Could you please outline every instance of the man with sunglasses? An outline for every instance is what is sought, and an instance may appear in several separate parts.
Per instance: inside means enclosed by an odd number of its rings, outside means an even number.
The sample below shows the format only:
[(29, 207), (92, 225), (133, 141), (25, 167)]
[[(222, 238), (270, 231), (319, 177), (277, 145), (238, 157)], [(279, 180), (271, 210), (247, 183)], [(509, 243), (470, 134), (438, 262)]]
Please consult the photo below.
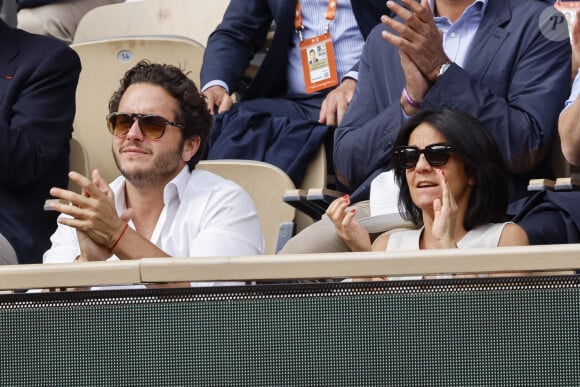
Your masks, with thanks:
[(192, 81), (177, 67), (142, 61), (126, 73), (119, 88), (113, 95), (109, 104), (110, 113), (107, 117), (107, 127), (112, 135), (112, 150), (114, 159), (122, 175), (108, 185), (96, 169), (90, 179), (72, 171), (68, 176), (82, 188), (82, 194), (58, 188), (51, 189), (50, 194), (61, 201), (51, 201), (52, 209), (61, 212), (58, 229), (51, 238), (52, 246), (44, 255), (44, 263), (99, 261), (111, 259), (137, 259), (146, 257), (255, 255), (263, 252), (264, 245), (256, 210), (249, 195), (234, 183), (208, 172), (194, 169), (207, 141), (211, 119), (204, 99)]
[(69, 144), (75, 112), (75, 95), (81, 67), (78, 55), (64, 43), (42, 36), (32, 34), (10, 27), (0, 20), (0, 222), (0, 264), (40, 263), (43, 253), (50, 245), (49, 238), (56, 228), (56, 214), (44, 212), (42, 208), (48, 191), (53, 186), (66, 187), (69, 161)]
[[(396, 17), (383, 16), (382, 21), (369, 35), (362, 52), (357, 85), (349, 110), (335, 133), (334, 163), (337, 177), (351, 192), (350, 200), (354, 203), (368, 200), (371, 182), (376, 176), (392, 167), (393, 144), (403, 121), (410, 115), (423, 109), (436, 110), (447, 108), (468, 113), (481, 121), (497, 142), (510, 169), (509, 188), (511, 202), (524, 197), (529, 178), (551, 176), (551, 158), (545, 156), (552, 142), (560, 108), (569, 90), (570, 70), (570, 47), (565, 19), (547, 1), (529, 0), (524, 2), (517, 0), (403, 0), (403, 5), (388, 0), (387, 7)], [(344, 251), (346, 247), (337, 237), (327, 219), (323, 219), (288, 242), (282, 253)], [(364, 202), (358, 209), (358, 217), (369, 216), (368, 203)]]

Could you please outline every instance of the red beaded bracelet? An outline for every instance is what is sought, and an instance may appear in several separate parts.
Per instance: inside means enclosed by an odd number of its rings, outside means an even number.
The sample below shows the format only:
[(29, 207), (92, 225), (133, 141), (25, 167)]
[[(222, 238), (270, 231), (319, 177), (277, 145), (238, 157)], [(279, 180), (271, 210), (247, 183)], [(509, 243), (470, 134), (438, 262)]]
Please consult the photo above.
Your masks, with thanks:
[(423, 105), (422, 102), (415, 101), (415, 100), (410, 97), (407, 91), (406, 87), (404, 87), (402, 92), (402, 96), (407, 103), (411, 106), (418, 109), (421, 109)]
[(120, 234), (112, 245), (108, 249), (108, 250), (112, 254), (114, 249), (121, 239), (125, 233), (128, 227), (128, 223), (126, 223), (123, 229)]

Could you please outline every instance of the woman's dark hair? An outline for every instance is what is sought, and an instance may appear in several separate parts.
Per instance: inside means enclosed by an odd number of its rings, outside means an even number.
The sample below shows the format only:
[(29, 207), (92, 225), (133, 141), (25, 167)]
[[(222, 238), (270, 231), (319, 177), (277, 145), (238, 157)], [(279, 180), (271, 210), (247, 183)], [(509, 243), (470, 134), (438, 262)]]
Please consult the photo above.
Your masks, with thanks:
[(195, 84), (181, 69), (172, 65), (151, 63), (146, 60), (142, 60), (126, 72), (120, 83), (120, 87), (112, 96), (109, 102), (109, 113), (118, 111), (120, 100), (130, 85), (140, 83), (147, 83), (160, 86), (176, 99), (179, 105), (179, 111), (175, 112), (176, 122), (182, 125), (182, 143), (196, 136), (200, 137), (200, 146), (197, 152), (188, 162), (189, 170), (193, 170), (205, 152), (212, 123), (212, 117), (208, 110), (204, 96), (200, 94)]
[[(444, 136), (447, 144), (453, 149), (453, 155), (463, 161), (467, 175), (474, 179), (475, 184), (472, 190), (464, 219), (464, 227), (467, 231), (479, 225), (504, 221), (508, 203), (507, 170), (498, 147), (488, 130), (477, 120), (466, 113), (448, 110), (424, 111), (410, 117), (403, 125), (394, 146), (406, 146), (414, 129), (423, 123), (429, 124)], [(400, 188), (399, 209), (403, 217), (418, 226), (423, 226), (422, 212), (412, 201), (404, 167), (399, 166), (395, 163), (395, 178)]]

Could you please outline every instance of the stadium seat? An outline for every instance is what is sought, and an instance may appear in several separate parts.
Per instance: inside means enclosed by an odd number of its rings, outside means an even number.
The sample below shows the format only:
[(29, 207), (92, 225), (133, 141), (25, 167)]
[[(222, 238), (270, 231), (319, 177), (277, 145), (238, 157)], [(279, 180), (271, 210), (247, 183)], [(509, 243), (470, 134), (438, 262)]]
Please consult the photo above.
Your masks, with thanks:
[[(69, 166), (69, 170), (77, 172), (85, 176), (90, 176), (91, 172), (89, 163), (87, 150), (85, 146), (79, 140), (74, 137), (72, 137), (70, 141), (70, 149)], [(69, 180), (69, 189), (74, 191), (80, 194), (81, 190), (77, 183), (75, 183)]]
[(88, 12), (80, 21), (74, 38), (73, 43), (114, 37), (148, 35), (154, 34), (165, 35), (176, 35), (188, 37), (199, 42), (205, 47), (209, 35), (221, 21), (229, 0), (145, 0), (133, 2), (114, 4), (98, 7)]
[(295, 227), (294, 222), (296, 210), (282, 200), (283, 195), (287, 190), (295, 188), (293, 182), (280, 168), (264, 162), (248, 160), (205, 160), (198, 163), (198, 168), (209, 171), (235, 182), (248, 192), (253, 200), (257, 209), (263, 234), (266, 242), (266, 254), (275, 254), (294, 233)]

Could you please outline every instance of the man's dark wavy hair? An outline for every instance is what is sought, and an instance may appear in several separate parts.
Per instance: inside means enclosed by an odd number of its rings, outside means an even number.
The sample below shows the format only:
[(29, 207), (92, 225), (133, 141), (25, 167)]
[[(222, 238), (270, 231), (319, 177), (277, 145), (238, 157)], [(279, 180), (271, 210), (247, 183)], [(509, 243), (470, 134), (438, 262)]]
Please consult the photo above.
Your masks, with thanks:
[[(464, 219), (464, 229), (469, 230), (480, 225), (505, 221), (505, 214), (508, 203), (507, 170), (500, 151), (489, 131), (477, 120), (470, 115), (465, 113), (451, 110), (442, 110), (438, 111), (424, 111), (410, 117), (403, 125), (397, 138), (395, 146), (406, 146), (414, 129), (423, 123), (427, 123), (439, 131), (445, 138), (448, 145), (452, 147), (454, 156), (463, 161), (467, 175), (474, 178), (475, 184), (472, 190)], [(400, 188), (399, 209), (404, 218), (411, 221), (417, 226), (423, 226), (422, 211), (412, 201), (406, 177), (405, 169), (395, 164), (395, 178)]]
[(212, 123), (212, 117), (208, 110), (204, 96), (200, 93), (192, 80), (188, 78), (186, 73), (174, 65), (150, 63), (146, 60), (142, 60), (126, 72), (120, 83), (120, 87), (112, 96), (109, 102), (109, 113), (118, 111), (120, 100), (130, 85), (141, 83), (147, 83), (160, 86), (176, 99), (179, 105), (179, 111), (175, 112), (177, 122), (185, 127), (181, 129), (184, 142), (196, 136), (200, 137), (200, 146), (197, 152), (187, 163), (190, 171), (193, 170), (205, 152)]

